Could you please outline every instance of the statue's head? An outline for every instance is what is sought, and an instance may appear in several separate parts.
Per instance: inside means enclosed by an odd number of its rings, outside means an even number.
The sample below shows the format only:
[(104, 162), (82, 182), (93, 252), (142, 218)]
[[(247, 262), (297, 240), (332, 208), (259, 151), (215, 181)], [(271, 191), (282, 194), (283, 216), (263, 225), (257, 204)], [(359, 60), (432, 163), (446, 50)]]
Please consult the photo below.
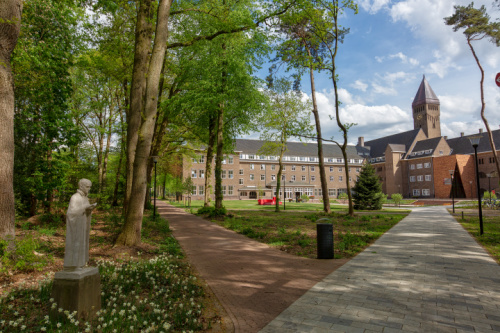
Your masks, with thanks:
[(88, 194), (92, 185), (91, 181), (87, 179), (81, 179), (78, 184), (79, 185), (79, 189), (85, 193), (85, 195), (89, 195)]

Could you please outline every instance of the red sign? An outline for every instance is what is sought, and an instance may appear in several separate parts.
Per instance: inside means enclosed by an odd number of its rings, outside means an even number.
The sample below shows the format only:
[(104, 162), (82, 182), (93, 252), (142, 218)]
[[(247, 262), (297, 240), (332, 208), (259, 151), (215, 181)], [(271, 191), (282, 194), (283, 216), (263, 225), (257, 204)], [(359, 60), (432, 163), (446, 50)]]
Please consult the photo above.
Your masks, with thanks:
[(500, 86), (500, 73), (497, 73), (495, 80), (496, 83), (499, 88)]

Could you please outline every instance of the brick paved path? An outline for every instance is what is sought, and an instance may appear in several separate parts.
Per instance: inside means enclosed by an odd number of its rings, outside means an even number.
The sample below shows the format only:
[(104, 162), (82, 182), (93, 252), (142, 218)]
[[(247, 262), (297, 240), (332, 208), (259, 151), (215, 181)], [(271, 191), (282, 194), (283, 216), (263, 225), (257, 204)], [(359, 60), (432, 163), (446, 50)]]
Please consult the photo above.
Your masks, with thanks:
[(417, 209), (362, 253), (320, 282), (282, 313), (260, 332), (284, 332), (487, 332), (500, 331), (500, 267), (446, 211), (445, 207), (426, 207)]
[[(230, 316), (236, 332), (257, 332), (289, 306), (314, 285), (343, 264), (347, 260), (315, 260), (297, 257), (280, 251), (187, 213), (164, 202), (157, 201), (158, 212), (168, 220), (174, 235), (186, 253), (190, 261), (211, 288)], [(284, 212), (281, 216), (287, 216)]]

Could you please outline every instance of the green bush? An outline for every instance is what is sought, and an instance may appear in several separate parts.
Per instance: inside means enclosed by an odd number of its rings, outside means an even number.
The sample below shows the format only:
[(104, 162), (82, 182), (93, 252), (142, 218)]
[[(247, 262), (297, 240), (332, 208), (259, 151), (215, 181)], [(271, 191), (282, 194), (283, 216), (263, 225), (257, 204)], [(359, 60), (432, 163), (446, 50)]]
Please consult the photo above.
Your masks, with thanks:
[(202, 207), (197, 210), (197, 214), (200, 215), (206, 215), (211, 218), (214, 217), (225, 216), (227, 213), (227, 211), (225, 207), (218, 209), (214, 207)]
[(348, 194), (344, 192), (343, 192), (338, 195), (338, 199), (345, 200), (349, 199), (348, 198)]
[(301, 198), (303, 202), (308, 202), (309, 198), (310, 197), (306, 194), (302, 194), (300, 198)]
[(497, 199), (497, 197), (495, 193), (491, 192), (485, 191), (483, 195), (483, 199), (487, 199), (487, 200), (491, 199), (493, 200)]
[(402, 194), (396, 193), (392, 194), (391, 193), (391, 198), (393, 201), (395, 205), (396, 206), (400, 204), (403, 198)]

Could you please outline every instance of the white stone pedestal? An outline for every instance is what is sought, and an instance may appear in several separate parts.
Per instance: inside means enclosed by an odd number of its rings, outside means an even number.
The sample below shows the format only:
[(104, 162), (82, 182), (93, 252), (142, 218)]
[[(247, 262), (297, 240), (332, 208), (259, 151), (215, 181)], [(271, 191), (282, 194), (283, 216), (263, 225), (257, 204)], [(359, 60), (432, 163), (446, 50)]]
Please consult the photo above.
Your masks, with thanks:
[(88, 320), (94, 317), (95, 313), (101, 309), (101, 288), (99, 270), (95, 267), (87, 267), (80, 270), (72, 272), (62, 271), (56, 273), (52, 290), (52, 297), (57, 305), (56, 309), (51, 310), (51, 315), (56, 317), (61, 316), (65, 314), (58, 312), (59, 307), (72, 313), (76, 311), (75, 319), (79, 319)]

